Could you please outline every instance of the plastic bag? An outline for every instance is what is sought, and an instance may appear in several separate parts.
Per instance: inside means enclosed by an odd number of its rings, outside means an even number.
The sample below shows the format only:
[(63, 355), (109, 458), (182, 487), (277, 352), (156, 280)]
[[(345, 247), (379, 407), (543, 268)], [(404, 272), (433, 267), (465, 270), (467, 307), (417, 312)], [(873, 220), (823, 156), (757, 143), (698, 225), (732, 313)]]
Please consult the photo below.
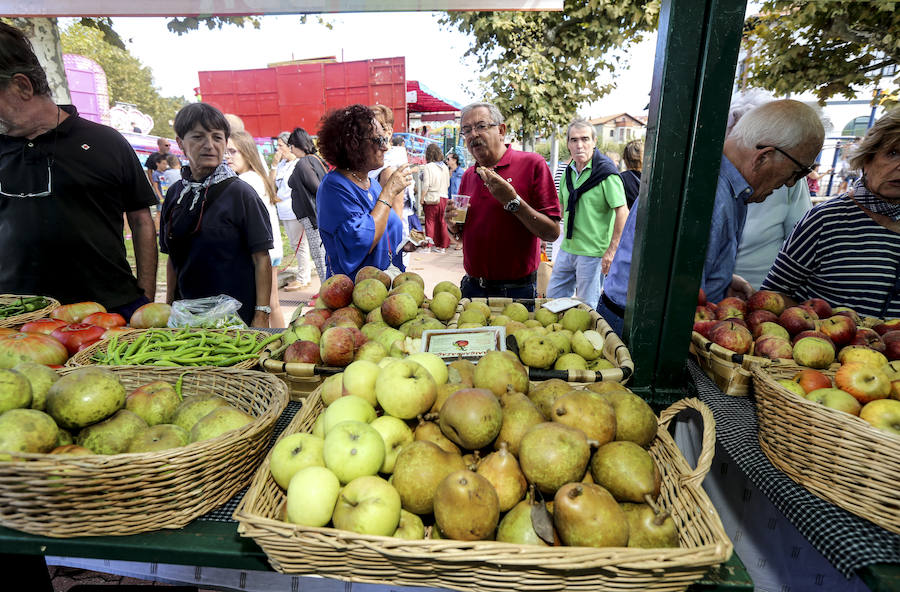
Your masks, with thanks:
[(180, 300), (173, 302), (168, 324), (170, 328), (192, 327), (218, 329), (239, 328), (248, 327), (237, 313), (242, 304), (234, 298), (226, 295), (219, 295), (212, 297)]

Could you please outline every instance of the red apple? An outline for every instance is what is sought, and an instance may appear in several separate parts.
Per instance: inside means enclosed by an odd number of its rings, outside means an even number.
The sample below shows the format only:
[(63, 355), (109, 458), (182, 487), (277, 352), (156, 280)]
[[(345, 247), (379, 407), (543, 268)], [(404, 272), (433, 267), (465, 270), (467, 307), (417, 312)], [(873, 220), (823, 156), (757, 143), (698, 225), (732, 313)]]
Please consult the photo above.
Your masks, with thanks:
[(855, 324), (859, 325), (860, 321), (859, 315), (853, 309), (846, 307), (834, 307), (831, 311), (835, 314), (846, 316), (852, 319)]
[(830, 343), (834, 348), (834, 344), (831, 339), (831, 338), (824, 334), (818, 331), (812, 330), (807, 330), (799, 333), (792, 338), (792, 345), (795, 345), (797, 341), (803, 338), (808, 337), (815, 337), (823, 339)]
[(813, 307), (807, 304), (802, 304), (798, 307), (807, 311), (811, 317), (814, 321), (819, 319), (818, 315)]
[(349, 328), (341, 327), (333, 327), (324, 331), (320, 339), (320, 355), (322, 360), (326, 365), (343, 367), (349, 365), (353, 360), (355, 349), (354, 334)]
[(287, 363), (302, 363), (319, 364), (321, 361), (319, 345), (311, 341), (305, 341), (301, 340), (294, 342), (288, 346), (284, 353), (283, 361)]
[(717, 318), (723, 320), (733, 318), (743, 318), (747, 312), (747, 303), (736, 297), (728, 297), (718, 303)]
[(704, 291), (701, 287), (699, 290), (698, 297), (698, 306), (702, 306), (706, 304), (707, 302), (706, 296)]
[(786, 304), (783, 296), (777, 292), (766, 290), (761, 290), (752, 294), (748, 300), (747, 304), (750, 310), (766, 310), (776, 315), (780, 315), (784, 311)]
[(760, 324), (764, 322), (773, 322), (777, 323), (778, 319), (778, 316), (770, 311), (762, 309), (758, 309), (750, 311), (745, 319), (748, 325), (748, 328), (752, 331)]
[(900, 341), (900, 330), (893, 330), (887, 332), (880, 336), (880, 339), (886, 344), (895, 341)]
[(323, 283), (319, 292), (319, 299), (329, 308), (334, 310), (348, 306), (352, 301), (352, 294), (354, 287), (354, 283), (347, 275), (341, 274), (336, 274), (326, 279)]
[(885, 342), (885, 349), (884, 353), (888, 360), (896, 360), (900, 359), (900, 340), (893, 340), (895, 341)]
[(358, 349), (364, 344), (368, 341), (368, 339), (365, 334), (363, 334), (361, 330), (353, 327), (349, 327), (353, 335), (354, 341), (354, 348)]
[(835, 356), (835, 351), (833, 346), (825, 340), (817, 337), (808, 337), (798, 340), (793, 349), (793, 358), (797, 364), (814, 368), (827, 368), (833, 363)]
[(854, 337), (856, 332), (856, 325), (849, 317), (841, 315), (833, 315), (819, 322), (819, 331), (827, 335), (835, 345), (839, 346), (850, 343)]
[(774, 335), (764, 335), (755, 341), (754, 355), (772, 359), (792, 359), (792, 347), (790, 343), (786, 338)]
[(875, 400), (887, 398), (891, 391), (891, 382), (886, 373), (880, 368), (857, 362), (851, 362), (842, 365), (835, 374), (835, 383), (837, 387), (851, 394), (862, 404)]
[(708, 339), (711, 329), (719, 323), (719, 321), (713, 320), (707, 320), (705, 321), (698, 321), (693, 324), (693, 331), (696, 331), (704, 337)]
[[(873, 329), (865, 327), (858, 327), (853, 339), (849, 343), (849, 345), (858, 345), (865, 346), (880, 352), (885, 352), (885, 344), (882, 337), (877, 334)], [(900, 336), (900, 331), (898, 331), (898, 336)]]
[(710, 340), (727, 349), (739, 354), (744, 354), (748, 352), (753, 342), (752, 337), (748, 329), (736, 323), (729, 320), (720, 322), (710, 330)]
[(770, 335), (781, 337), (786, 340), (791, 339), (786, 329), (774, 322), (763, 322), (755, 327), (752, 333), (755, 339), (758, 339), (763, 336)]
[(695, 312), (694, 321), (696, 322), (714, 320), (716, 319), (716, 315), (705, 306), (697, 306)]
[(833, 312), (831, 306), (824, 300), (820, 298), (812, 298), (800, 304), (803, 306), (810, 306), (815, 312), (819, 318), (824, 319), (832, 316)]
[(334, 311), (330, 319), (336, 319), (340, 320), (345, 319), (351, 320), (358, 329), (365, 323), (365, 314), (360, 310), (352, 306), (346, 306)]
[(331, 311), (327, 309), (314, 309), (305, 314), (299, 324), (310, 324), (316, 326), (321, 330), (323, 325), (331, 315)]
[(874, 326), (873, 328), (880, 336), (890, 331), (900, 329), (900, 319), (892, 319), (884, 321), (884, 322)]
[(818, 370), (810, 369), (803, 369), (793, 377), (793, 381), (798, 383), (803, 389), (807, 393), (823, 388), (828, 388), (832, 387), (832, 383), (828, 376)]
[(803, 331), (815, 329), (815, 318), (804, 308), (795, 306), (785, 309), (779, 317), (779, 322), (791, 335), (795, 335)]

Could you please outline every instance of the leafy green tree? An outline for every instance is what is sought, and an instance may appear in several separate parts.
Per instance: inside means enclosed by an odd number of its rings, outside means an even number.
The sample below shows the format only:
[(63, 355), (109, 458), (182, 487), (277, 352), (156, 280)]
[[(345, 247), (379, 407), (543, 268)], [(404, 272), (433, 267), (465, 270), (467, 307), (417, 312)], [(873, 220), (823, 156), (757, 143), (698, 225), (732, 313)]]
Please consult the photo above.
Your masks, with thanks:
[(175, 113), (187, 103), (182, 97), (162, 97), (153, 83), (152, 70), (143, 64), (127, 50), (112, 43), (101, 28), (86, 26), (80, 23), (75, 23), (61, 33), (61, 44), (64, 52), (83, 55), (96, 61), (106, 73), (111, 104), (118, 102), (133, 104), (141, 111), (151, 116), (155, 122), (151, 134), (174, 138), (174, 131), (169, 122), (174, 119)]
[[(744, 84), (766, 88), (780, 94), (813, 91), (821, 103), (837, 94), (853, 99), (861, 86), (868, 85), (879, 78), (883, 68), (890, 66), (900, 69), (900, 11), (896, 0), (871, 0), (864, 2), (849, 0), (768, 1), (762, 4), (757, 15), (749, 17), (745, 23), (745, 44), (749, 57)], [(899, 76), (893, 80), (895, 96), (900, 80)]]
[(565, 0), (563, 12), (452, 12), (442, 19), (443, 24), (457, 27), (474, 38), (474, 44), (466, 54), (475, 56), (485, 74), (482, 79), (489, 92), (489, 99), (496, 103), (505, 116), (510, 127), (522, 131), (526, 145), (532, 145), (535, 133), (550, 135), (557, 125), (565, 125), (574, 115), (581, 104), (599, 99), (612, 90), (614, 84), (597, 82), (606, 74), (614, 75), (627, 66), (627, 60), (616, 51), (637, 41), (656, 28), (660, 4), (659, 0)]

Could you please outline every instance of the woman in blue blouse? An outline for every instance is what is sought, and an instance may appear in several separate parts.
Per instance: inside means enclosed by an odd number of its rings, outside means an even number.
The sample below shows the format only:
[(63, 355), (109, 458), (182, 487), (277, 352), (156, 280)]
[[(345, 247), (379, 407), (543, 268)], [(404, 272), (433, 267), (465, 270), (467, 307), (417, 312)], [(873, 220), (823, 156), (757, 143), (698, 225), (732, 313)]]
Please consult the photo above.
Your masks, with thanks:
[(316, 195), (319, 230), (325, 248), (329, 274), (343, 273), (355, 279), (358, 270), (369, 265), (385, 270), (392, 265), (403, 270), (402, 259), (397, 252), (402, 238), (402, 214), (404, 190), (413, 181), (407, 165), (399, 166), (378, 195), (374, 196), (369, 193), (370, 182), (367, 173), (383, 166), (384, 156), (389, 147), (389, 139), (370, 108), (358, 104), (330, 112), (321, 122), (317, 143), (322, 156), (335, 168), (322, 179)]

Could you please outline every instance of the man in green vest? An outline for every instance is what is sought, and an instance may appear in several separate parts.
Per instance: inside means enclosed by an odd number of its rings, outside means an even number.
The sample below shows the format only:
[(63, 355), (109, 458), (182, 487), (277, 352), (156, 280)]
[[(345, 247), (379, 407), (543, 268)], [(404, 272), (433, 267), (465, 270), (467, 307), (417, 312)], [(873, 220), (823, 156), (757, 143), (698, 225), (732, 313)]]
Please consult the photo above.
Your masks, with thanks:
[(568, 125), (567, 146), (573, 160), (565, 171), (559, 187), (559, 195), (564, 215), (564, 238), (559, 252), (554, 255), (552, 272), (546, 295), (551, 298), (576, 296), (593, 307), (599, 299), (604, 275), (609, 271), (628, 213), (623, 184), (614, 163), (597, 149), (595, 129), (586, 119), (577, 118)]

